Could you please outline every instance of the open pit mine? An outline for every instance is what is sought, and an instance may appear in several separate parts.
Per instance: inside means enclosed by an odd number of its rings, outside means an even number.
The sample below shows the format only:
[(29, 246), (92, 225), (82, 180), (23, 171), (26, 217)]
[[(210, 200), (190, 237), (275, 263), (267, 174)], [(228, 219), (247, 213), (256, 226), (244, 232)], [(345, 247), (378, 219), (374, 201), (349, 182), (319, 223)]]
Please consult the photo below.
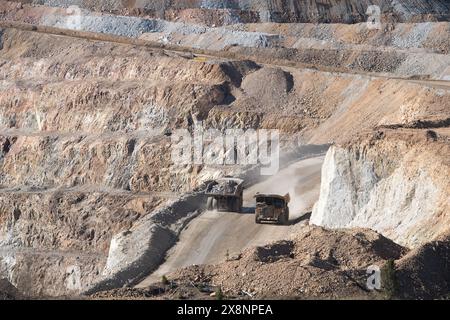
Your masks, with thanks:
[(25, 1), (0, 1), (0, 299), (439, 299), (450, 299), (450, 2), (446, 0), (244, 0), (222, 1), (29, 0)]

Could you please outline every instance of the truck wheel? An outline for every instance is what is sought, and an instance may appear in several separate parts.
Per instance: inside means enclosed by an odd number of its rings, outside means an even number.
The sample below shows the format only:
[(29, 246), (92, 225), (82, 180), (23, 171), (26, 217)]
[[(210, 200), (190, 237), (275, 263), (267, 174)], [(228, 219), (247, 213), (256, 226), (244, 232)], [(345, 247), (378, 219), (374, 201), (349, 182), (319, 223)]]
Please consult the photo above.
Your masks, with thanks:
[(261, 222), (258, 215), (255, 215), (255, 223), (257, 224), (261, 224)]
[(241, 213), (242, 212), (242, 208), (241, 201), (238, 199), (235, 200), (235, 206), (234, 204), (235, 210), (237, 213)]
[(217, 209), (217, 200), (213, 197), (208, 197), (207, 202), (207, 210), (211, 210), (210, 211)]
[(212, 207), (212, 203), (213, 199), (212, 197), (208, 197), (207, 200), (207, 204), (206, 206), (207, 210), (213, 210)]
[(289, 217), (288, 219), (288, 214), (289, 213), (285, 212), (281, 215), (280, 214), (279, 220), (279, 224), (283, 225), (287, 225), (288, 223)]

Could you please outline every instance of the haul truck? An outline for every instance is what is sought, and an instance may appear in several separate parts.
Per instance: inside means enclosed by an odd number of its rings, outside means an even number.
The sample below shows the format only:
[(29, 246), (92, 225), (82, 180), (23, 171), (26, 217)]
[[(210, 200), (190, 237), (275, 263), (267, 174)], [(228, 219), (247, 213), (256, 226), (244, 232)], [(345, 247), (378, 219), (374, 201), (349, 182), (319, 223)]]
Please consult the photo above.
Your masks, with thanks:
[(223, 212), (241, 212), (243, 204), (243, 180), (238, 178), (224, 177), (226, 178), (221, 178), (214, 181), (210, 182), (207, 186), (205, 193), (208, 196), (207, 201), (207, 210), (215, 210)]
[(272, 194), (263, 194), (257, 193), (255, 196), (256, 200), (255, 217), (255, 222), (259, 224), (264, 221), (270, 222), (274, 222), (285, 225), (289, 223), (289, 209), (288, 204), (290, 200), (289, 193), (284, 196)]

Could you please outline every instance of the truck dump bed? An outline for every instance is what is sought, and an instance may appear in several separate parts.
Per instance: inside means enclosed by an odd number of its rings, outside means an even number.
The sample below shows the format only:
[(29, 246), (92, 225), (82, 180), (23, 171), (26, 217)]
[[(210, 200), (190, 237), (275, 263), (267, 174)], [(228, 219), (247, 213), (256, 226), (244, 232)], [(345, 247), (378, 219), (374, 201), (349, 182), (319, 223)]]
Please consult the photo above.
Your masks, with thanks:
[(206, 188), (205, 193), (208, 197), (207, 204), (207, 209), (210, 210), (226, 211), (237, 212), (241, 212), (242, 208), (243, 200), (243, 180), (238, 178), (229, 178), (227, 177), (218, 179), (209, 183)]
[(243, 181), (242, 179), (234, 178), (220, 178), (210, 183), (207, 187), (205, 194), (209, 196), (239, 196), (242, 187)]

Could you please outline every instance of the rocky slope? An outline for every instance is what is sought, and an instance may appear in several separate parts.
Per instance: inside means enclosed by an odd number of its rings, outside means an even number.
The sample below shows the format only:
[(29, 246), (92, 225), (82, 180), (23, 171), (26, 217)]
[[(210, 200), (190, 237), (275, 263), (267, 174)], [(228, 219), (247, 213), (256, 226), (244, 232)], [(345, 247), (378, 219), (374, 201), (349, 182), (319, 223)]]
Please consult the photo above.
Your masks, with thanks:
[[(199, 22), (216, 25), (247, 22), (303, 22), (326, 23), (334, 22), (351, 23), (367, 21), (367, 9), (371, 4), (380, 6), (382, 18), (397, 22), (405, 21), (435, 20), (448, 18), (450, 7), (446, 0), (402, 0), (398, 1), (384, 0), (369, 1), (343, 0), (314, 1), (298, 0), (281, 1), (275, 0), (216, 1), (202, 0), (188, 1), (184, 0), (168, 1), (162, 0), (156, 1), (144, 0), (108, 1), (104, 0), (95, 2), (78, 0), (66, 0), (62, 1), (48, 0), (33, 0), (32, 3), (39, 4), (64, 6), (77, 5), (94, 10), (139, 15), (147, 14), (160, 18)], [(27, 3), (30, 1), (21, 1)]]
[[(2, 69), (2, 87), (1, 118), (2, 130), (0, 215), (2, 256), (0, 270), (22, 291), (30, 295), (52, 295), (77, 294), (100, 276), (106, 263), (112, 237), (131, 228), (135, 223), (181, 192), (189, 190), (197, 183), (188, 180), (197, 173), (186, 167), (170, 170), (170, 138), (162, 134), (166, 126), (163, 119), (181, 124), (186, 121), (181, 110), (176, 113), (176, 108), (187, 108), (186, 118), (196, 105), (201, 109), (216, 95), (213, 91), (222, 92), (214, 83), (212, 72), (220, 78), (226, 76), (217, 64), (201, 68), (200, 63), (139, 50), (134, 52), (125, 47), (39, 36), (10, 30), (3, 32)], [(152, 75), (158, 79), (163, 75), (172, 79), (170, 84), (161, 81), (155, 85)], [(190, 76), (187, 67), (190, 62), (194, 67)], [(191, 76), (198, 78), (197, 82), (183, 79)], [(71, 278), (77, 279), (74, 285), (67, 285)], [(152, 60), (160, 63), (149, 64)], [(176, 65), (182, 62), (183, 68)]]
[(381, 29), (369, 29), (366, 23), (348, 25), (344, 24), (290, 24), (288, 29), (284, 24), (262, 23), (233, 25), (226, 27), (209, 27), (198, 24), (179, 22), (171, 22), (157, 19), (117, 16), (84, 10), (76, 14), (63, 8), (19, 6), (13, 3), (2, 1), (0, 5), (0, 18), (4, 20), (31, 23), (40, 25), (102, 33), (143, 39), (159, 43), (217, 52), (228, 57), (238, 56), (267, 64), (296, 65), (308, 66), (325, 70), (364, 73), (370, 72), (391, 76), (443, 79), (450, 76), (448, 53), (450, 49), (448, 34), (449, 30), (449, 22), (429, 23), (383, 24)]
[(448, 231), (450, 221), (448, 196), (450, 191), (450, 182), (448, 174), (450, 167), (449, 159), (450, 149), (448, 129), (435, 131), (417, 129), (385, 130), (381, 129), (361, 141), (332, 147), (327, 154), (322, 171), (322, 184), (320, 197), (314, 208), (310, 223), (331, 228), (367, 227), (377, 231), (399, 243), (408, 247), (416, 247), (440, 236)]

